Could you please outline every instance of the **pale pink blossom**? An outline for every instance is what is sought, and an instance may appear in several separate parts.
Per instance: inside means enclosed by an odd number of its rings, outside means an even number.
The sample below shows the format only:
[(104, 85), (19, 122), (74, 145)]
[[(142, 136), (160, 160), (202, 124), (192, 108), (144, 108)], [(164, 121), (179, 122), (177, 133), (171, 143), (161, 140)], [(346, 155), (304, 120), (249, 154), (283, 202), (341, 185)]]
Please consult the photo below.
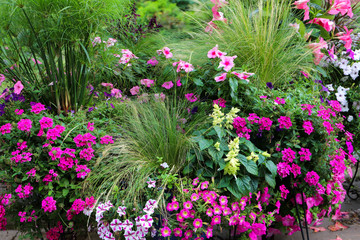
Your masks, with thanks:
[(246, 80), (248, 83), (249, 81), (247, 78), (255, 74), (253, 73), (248, 73), (246, 72), (238, 73), (234, 71), (230, 73), (232, 73), (233, 74), (239, 78), (239, 79)]
[(102, 86), (106, 87), (110, 87), (112, 89), (113, 88), (113, 84), (111, 83), (101, 83)]
[(96, 45), (101, 43), (102, 41), (100, 37), (95, 37), (93, 41), (92, 42), (93, 47)]
[(139, 92), (140, 87), (138, 86), (134, 86), (134, 87), (130, 89), (130, 93), (133, 95), (137, 95)]
[(220, 61), (219, 66), (218, 68), (224, 67), (222, 68), (227, 72), (228, 72), (233, 68), (235, 64), (234, 63), (234, 59), (238, 56), (234, 55), (236, 56), (223, 56), (219, 59), (221, 59), (221, 63)]
[(328, 46), (326, 41), (321, 37), (319, 43), (312, 43), (307, 46), (311, 49), (312, 49), (313, 52), (315, 57), (314, 62), (317, 66), (319, 64), (322, 58), (325, 54), (321, 52), (321, 49), (325, 48), (326, 50)]
[(114, 88), (111, 90), (111, 95), (116, 98), (121, 98), (122, 97), (121, 90)]
[(159, 55), (164, 54), (166, 59), (173, 57), (173, 55), (168, 47), (164, 47), (163, 49), (159, 50), (157, 50), (157, 52)]
[(172, 81), (167, 81), (169, 82), (164, 82), (162, 86), (163, 87), (167, 89), (171, 89), (174, 85)]
[(17, 81), (15, 85), (14, 86), (14, 93), (16, 94), (20, 94), (24, 87), (20, 81)]
[(141, 81), (140, 81), (142, 85), (145, 85), (147, 87), (155, 86), (154, 85), (155, 80), (147, 79), (141, 79)]
[(210, 58), (214, 58), (224, 56), (227, 54), (218, 50), (218, 45), (217, 45), (209, 51), (207, 55), (209, 59)]
[(217, 25), (212, 21), (210, 21), (209, 23), (208, 21), (206, 28), (205, 27), (205, 32), (209, 32), (212, 33), (214, 29), (218, 29)]
[(218, 82), (224, 81), (226, 79), (227, 73), (225, 72), (223, 73), (219, 76), (215, 77), (215, 81)]
[(221, 7), (228, 4), (228, 2), (224, 0), (211, 0), (211, 2), (219, 6), (220, 7)]

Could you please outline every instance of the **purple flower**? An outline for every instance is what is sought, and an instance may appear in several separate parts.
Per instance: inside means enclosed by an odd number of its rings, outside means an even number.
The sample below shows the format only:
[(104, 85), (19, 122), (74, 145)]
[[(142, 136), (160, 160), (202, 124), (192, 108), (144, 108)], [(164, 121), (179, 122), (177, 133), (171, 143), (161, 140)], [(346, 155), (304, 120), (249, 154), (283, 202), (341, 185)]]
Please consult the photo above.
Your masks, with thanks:
[(110, 105), (112, 108), (115, 108), (113, 104), (111, 102)]
[(266, 85), (269, 89), (273, 89), (274, 87), (272, 83), (271, 82), (267, 82)]
[(94, 110), (94, 107), (90, 107), (88, 111), (91, 112)]

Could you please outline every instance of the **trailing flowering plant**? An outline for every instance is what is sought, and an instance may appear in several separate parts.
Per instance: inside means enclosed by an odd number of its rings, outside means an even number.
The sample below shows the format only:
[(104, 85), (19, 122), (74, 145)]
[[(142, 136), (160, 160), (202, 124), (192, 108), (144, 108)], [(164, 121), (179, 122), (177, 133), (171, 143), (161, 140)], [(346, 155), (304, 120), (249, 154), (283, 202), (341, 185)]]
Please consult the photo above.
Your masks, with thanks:
[[(89, 213), (94, 206), (96, 200), (91, 196), (82, 197), (80, 184), (90, 172), (96, 156), (96, 150), (105, 145), (114, 143), (112, 137), (97, 129), (92, 122), (86, 123), (82, 120), (83, 116), (80, 111), (76, 116), (65, 117), (61, 115), (54, 117), (48, 114), (44, 105), (40, 103), (32, 103), (29, 110), (25, 104), (14, 103), (8, 110), (14, 113), (8, 118), (0, 120), (0, 149), (1, 179), (7, 188), (6, 193), (12, 195), (10, 202), (10, 207), (5, 216), (10, 217), (19, 228), (26, 233), (28, 238), (41, 237), (41, 229), (46, 229), (48, 239), (59, 239), (60, 235), (78, 230), (85, 226), (81, 224), (81, 219), (85, 221), (85, 217), (77, 216), (80, 212)], [(3, 195), (5, 199), (11, 195)], [(4, 205), (9, 204), (4, 200)]]

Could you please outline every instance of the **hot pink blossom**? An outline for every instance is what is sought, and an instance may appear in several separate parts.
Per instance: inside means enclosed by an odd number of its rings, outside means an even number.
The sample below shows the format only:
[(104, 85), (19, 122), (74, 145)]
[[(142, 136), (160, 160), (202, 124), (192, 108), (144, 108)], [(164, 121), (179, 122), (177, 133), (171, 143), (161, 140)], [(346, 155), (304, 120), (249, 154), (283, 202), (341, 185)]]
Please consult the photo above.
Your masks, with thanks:
[(164, 82), (162, 86), (163, 87), (167, 89), (171, 89), (174, 85), (172, 81), (167, 81), (169, 82)]
[(167, 47), (162, 48), (164, 49), (158, 50), (157, 51), (157, 52), (159, 55), (164, 54), (166, 59), (173, 57), (173, 54), (171, 53), (169, 48)]
[(306, 133), (309, 135), (314, 131), (314, 129), (311, 121), (307, 120), (303, 122), (303, 127)]
[(339, 13), (341, 13), (341, 15), (345, 15), (346, 13), (351, 19), (353, 16), (352, 8), (351, 3), (351, 1), (349, 0), (334, 0), (330, 2), (333, 2), (332, 6), (330, 8), (327, 13), (330, 14), (335, 15)]
[(18, 129), (22, 131), (30, 131), (30, 130), (32, 127), (32, 121), (29, 119), (22, 119), (18, 122), (17, 126), (18, 124)]
[(224, 108), (227, 106), (225, 104), (226, 102), (227, 101), (221, 98), (218, 99), (214, 100), (213, 99), (213, 104), (217, 104), (219, 107)]
[(185, 96), (189, 102), (196, 102), (198, 100), (197, 96), (193, 93), (187, 93), (189, 94), (185, 94)]
[(319, 25), (324, 28), (325, 28), (326, 31), (333, 31), (331, 30), (335, 29), (335, 23), (332, 21), (328, 19), (322, 18), (315, 18), (311, 20), (307, 23), (311, 23)]
[(150, 65), (155, 66), (159, 63), (156, 58), (157, 57), (153, 57), (147, 61), (147, 64)]
[(137, 95), (139, 93), (140, 87), (138, 86), (134, 86), (134, 87), (130, 89), (130, 93), (133, 95)]
[(14, 86), (14, 93), (16, 94), (20, 94), (24, 87), (20, 81), (17, 81), (15, 85)]
[(42, 207), (44, 210), (44, 212), (52, 212), (56, 210), (57, 209), (56, 206), (56, 201), (52, 196), (48, 196), (50, 197), (46, 197), (43, 201), (42, 199)]
[(106, 135), (105, 136), (100, 138), (100, 143), (103, 144), (113, 144), (114, 142), (112, 138), (112, 136)]
[(5, 135), (6, 134), (11, 132), (12, 128), (11, 124), (9, 123), (6, 124), (1, 126), (0, 129), (1, 134)]
[(117, 99), (122, 97), (121, 90), (114, 88), (111, 90), (111, 96), (116, 97), (114, 98), (118, 98)]
[(289, 129), (292, 125), (292, 123), (290, 117), (286, 116), (280, 116), (280, 118), (278, 120), (279, 124), (279, 128), (282, 129), (284, 128)]
[(318, 182), (320, 177), (319, 176), (316, 172), (312, 171), (310, 173), (309, 171), (306, 175), (305, 180), (304, 178), (305, 182), (306, 182), (311, 186), (316, 185)]
[(303, 21), (305, 21), (309, 19), (309, 6), (306, 4), (311, 0), (297, 0), (299, 1), (295, 1), (294, 4), (295, 5), (297, 9), (301, 9), (305, 10), (304, 18)]
[(209, 59), (210, 58), (218, 58), (216, 57), (221, 58), (219, 57), (224, 56), (227, 54), (218, 50), (218, 45), (217, 45), (209, 51), (207, 55)]
[(347, 49), (351, 49), (352, 41), (351, 34), (353, 31), (353, 29), (349, 30), (348, 29), (345, 25), (344, 28), (346, 32), (341, 32), (336, 34), (336, 36), (338, 36), (340, 40), (344, 41), (345, 43), (344, 47)]

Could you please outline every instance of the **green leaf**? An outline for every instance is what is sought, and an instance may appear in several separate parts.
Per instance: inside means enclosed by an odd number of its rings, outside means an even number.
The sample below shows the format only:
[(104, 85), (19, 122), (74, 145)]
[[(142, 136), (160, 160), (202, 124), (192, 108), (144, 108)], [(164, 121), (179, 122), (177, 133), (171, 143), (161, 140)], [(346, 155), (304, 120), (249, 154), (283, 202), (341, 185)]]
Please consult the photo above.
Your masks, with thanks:
[(219, 151), (216, 150), (215, 147), (211, 146), (212, 147), (208, 148), (208, 152), (212, 158), (215, 162), (219, 162), (220, 160), (221, 159), (222, 159), (224, 153), (225, 152), (221, 150)]
[(214, 125), (214, 128), (219, 138), (222, 139), (224, 137), (226, 133), (224, 129), (216, 125), (215, 127)]
[(259, 165), (263, 163), (265, 161), (265, 157), (261, 154), (258, 154), (259, 157), (258, 162)]
[(265, 176), (265, 179), (268, 184), (273, 188), (275, 188), (276, 184), (275, 177), (270, 174), (267, 173)]
[(302, 37), (304, 37), (306, 32), (306, 28), (304, 24), (301, 20), (297, 19), (296, 18), (296, 23), (299, 24), (299, 32)]
[(267, 169), (271, 172), (272, 176), (273, 176), (275, 177), (277, 173), (277, 166), (271, 161), (266, 161), (265, 164)]
[(233, 176), (226, 175), (222, 177), (217, 187), (218, 188), (224, 188), (228, 187), (231, 181), (232, 179), (233, 181)]
[(213, 141), (214, 140), (210, 139), (211, 140), (205, 139), (204, 138), (200, 140), (198, 144), (199, 144), (200, 150), (204, 150), (211, 146), (212, 144), (213, 146)]
[(204, 84), (201, 79), (197, 78), (193, 79), (193, 80), (195, 84), (195, 85), (200, 86), (204, 86)]
[(230, 78), (229, 81), (230, 86), (233, 92), (236, 93), (237, 93), (238, 89), (238, 83), (237, 79), (233, 78)]
[(213, 161), (209, 160), (208, 159), (205, 163), (207, 167), (211, 168), (212, 170), (213, 168)]
[(69, 192), (69, 190), (68, 189), (64, 189), (62, 190), (62, 194), (65, 198)]
[[(244, 194), (240, 192), (237, 182), (238, 180), (237, 178), (236, 182), (232, 181), (227, 188), (231, 193), (232, 194), (238, 199), (240, 199)], [(240, 184), (242, 184), (241, 182)]]
[(250, 186), (251, 192), (257, 192), (258, 190), (258, 180), (256, 179), (252, 179), (250, 182)]
[(225, 168), (226, 164), (227, 163), (223, 160), (225, 159), (220, 159), (220, 161), (218, 163), (220, 167), (218, 170), (219, 171), (223, 170)]
[(245, 167), (247, 171), (251, 174), (252, 174), (256, 176), (258, 175), (258, 169), (257, 165), (254, 161), (250, 160), (249, 161), (248, 159), (247, 164), (245, 164)]
[(255, 151), (255, 148), (254, 144), (250, 141), (249, 140), (245, 140), (245, 144), (249, 149), (251, 152)]

